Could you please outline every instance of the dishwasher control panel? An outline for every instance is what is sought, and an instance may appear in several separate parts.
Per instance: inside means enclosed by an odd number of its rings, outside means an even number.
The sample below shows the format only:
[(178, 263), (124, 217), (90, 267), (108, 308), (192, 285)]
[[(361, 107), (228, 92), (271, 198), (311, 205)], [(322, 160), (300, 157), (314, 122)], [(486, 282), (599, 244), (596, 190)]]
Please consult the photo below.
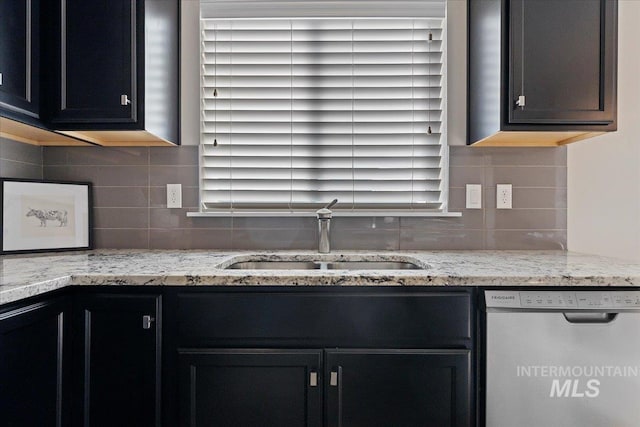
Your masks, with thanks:
[(487, 308), (553, 309), (586, 309), (640, 309), (640, 291), (523, 291), (513, 291), (485, 291), (485, 300)]

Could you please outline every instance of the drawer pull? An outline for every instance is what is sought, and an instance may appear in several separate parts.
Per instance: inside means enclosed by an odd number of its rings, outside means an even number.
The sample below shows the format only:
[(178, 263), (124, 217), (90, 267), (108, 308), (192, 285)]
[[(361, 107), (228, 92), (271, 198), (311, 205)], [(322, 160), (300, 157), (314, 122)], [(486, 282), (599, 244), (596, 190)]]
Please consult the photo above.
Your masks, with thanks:
[(318, 385), (318, 376), (317, 372), (310, 372), (310, 386), (313, 387), (317, 387)]
[(156, 319), (152, 316), (148, 315), (144, 315), (143, 318), (143, 329), (147, 330), (152, 328), (152, 324), (155, 320)]
[(330, 374), (330, 386), (334, 386), (334, 387), (338, 385), (338, 372), (334, 371), (333, 370)]

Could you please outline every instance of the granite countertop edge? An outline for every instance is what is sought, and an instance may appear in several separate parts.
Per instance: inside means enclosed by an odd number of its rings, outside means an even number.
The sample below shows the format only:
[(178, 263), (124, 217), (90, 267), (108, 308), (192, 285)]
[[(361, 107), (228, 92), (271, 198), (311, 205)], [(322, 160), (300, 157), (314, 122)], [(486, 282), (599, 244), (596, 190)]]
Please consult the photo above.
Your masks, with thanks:
[[(345, 251), (323, 255), (308, 251), (218, 251), (101, 250), (72, 253), (57, 253), (40, 255), (0, 256), (0, 304), (10, 303), (72, 285), (91, 286), (364, 286), (469, 286), (502, 287), (540, 286), (631, 287), (640, 286), (640, 263), (563, 251)], [(423, 266), (425, 270), (351, 270), (316, 271), (296, 270), (224, 270), (232, 262), (254, 260), (362, 260), (411, 261)]]

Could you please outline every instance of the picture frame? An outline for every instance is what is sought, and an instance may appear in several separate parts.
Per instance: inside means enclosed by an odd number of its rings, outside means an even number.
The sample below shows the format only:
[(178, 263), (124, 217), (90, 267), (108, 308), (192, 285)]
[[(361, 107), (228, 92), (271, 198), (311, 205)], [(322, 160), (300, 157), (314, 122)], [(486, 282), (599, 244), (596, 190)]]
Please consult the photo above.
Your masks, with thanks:
[(88, 182), (80, 182), (0, 178), (0, 197), (2, 209), (0, 211), (0, 223), (2, 230), (0, 237), (0, 255), (22, 253), (56, 252), (61, 251), (86, 250), (93, 248), (92, 235), (92, 184)]

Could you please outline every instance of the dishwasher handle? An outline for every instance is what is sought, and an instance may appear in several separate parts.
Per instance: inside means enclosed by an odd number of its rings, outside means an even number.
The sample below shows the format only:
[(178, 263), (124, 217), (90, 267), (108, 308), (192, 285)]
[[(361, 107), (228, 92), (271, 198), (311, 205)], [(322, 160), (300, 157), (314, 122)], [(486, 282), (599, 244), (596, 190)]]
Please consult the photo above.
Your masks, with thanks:
[(610, 323), (617, 317), (618, 313), (594, 312), (564, 312), (563, 314), (566, 320), (571, 323), (580, 324), (605, 324)]

